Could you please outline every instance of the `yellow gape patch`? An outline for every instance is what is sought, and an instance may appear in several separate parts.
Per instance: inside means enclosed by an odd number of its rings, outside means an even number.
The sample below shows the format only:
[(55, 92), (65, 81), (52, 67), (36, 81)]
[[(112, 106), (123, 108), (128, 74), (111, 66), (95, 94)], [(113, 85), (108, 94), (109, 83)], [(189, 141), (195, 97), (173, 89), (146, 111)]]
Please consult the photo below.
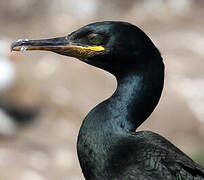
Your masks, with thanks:
[(85, 50), (89, 50), (98, 52), (106, 50), (105, 49), (105, 48), (101, 46), (88, 46), (88, 47), (76, 46), (78, 47)]
[(92, 54), (99, 52), (105, 51), (105, 48), (101, 46), (89, 46), (85, 47), (81, 46), (67, 46), (66, 49), (70, 49), (72, 51), (67, 52), (70, 54), (68, 55), (73, 57), (80, 58), (85, 58)]

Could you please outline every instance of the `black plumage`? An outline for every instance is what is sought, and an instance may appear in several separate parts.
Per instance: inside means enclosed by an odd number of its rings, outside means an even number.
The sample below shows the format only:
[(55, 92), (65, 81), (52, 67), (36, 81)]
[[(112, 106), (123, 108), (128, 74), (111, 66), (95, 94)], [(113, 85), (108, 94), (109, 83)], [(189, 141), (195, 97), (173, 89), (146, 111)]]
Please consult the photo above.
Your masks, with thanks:
[(14, 42), (10, 48), (17, 51), (24, 47), (28, 50), (46, 50), (69, 56), (76, 57), (82, 61), (110, 72), (116, 77), (118, 83), (118, 87), (112, 96), (91, 110), (84, 120), (80, 129), (77, 145), (78, 156), (83, 173), (87, 180), (156, 180), (163, 179), (167, 180), (188, 179), (204, 179), (204, 168), (195, 162), (167, 140), (158, 134), (148, 131), (135, 131), (148, 117), (152, 112), (158, 103), (163, 87), (164, 71), (164, 67), (161, 55), (152, 42), (145, 33), (134, 25), (124, 22), (119, 22), (108, 21), (93, 23), (81, 28), (67, 36), (59, 38), (40, 40), (23, 40)]

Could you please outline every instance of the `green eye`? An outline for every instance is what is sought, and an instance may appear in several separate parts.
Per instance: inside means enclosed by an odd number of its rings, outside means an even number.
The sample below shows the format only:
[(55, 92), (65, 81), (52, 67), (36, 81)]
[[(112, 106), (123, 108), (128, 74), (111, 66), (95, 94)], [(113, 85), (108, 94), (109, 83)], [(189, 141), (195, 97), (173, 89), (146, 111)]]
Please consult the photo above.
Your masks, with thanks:
[(89, 36), (89, 40), (92, 44), (97, 45), (101, 44), (103, 39), (101, 35), (97, 34), (90, 34)]

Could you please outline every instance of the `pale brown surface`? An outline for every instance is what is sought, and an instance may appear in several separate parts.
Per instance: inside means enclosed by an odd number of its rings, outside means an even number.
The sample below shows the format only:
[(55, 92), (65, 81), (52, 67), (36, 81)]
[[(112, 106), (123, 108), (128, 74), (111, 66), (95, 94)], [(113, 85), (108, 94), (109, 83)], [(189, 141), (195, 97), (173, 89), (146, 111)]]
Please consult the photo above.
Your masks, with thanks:
[[(121, 1), (94, 1), (66, 0), (53, 1), (49, 0), (41, 1), (11, 0), (0, 2), (0, 37), (6, 37), (12, 40), (27, 38), (34, 39), (63, 36), (90, 22), (106, 20), (121, 20), (130, 22), (142, 28), (151, 38), (160, 50), (166, 65), (166, 75), (164, 92), (158, 106), (152, 115), (139, 129), (146, 129), (160, 133), (190, 155), (196, 154), (204, 149), (204, 101), (204, 22), (203, 1), (197, 1), (183, 0), (181, 4), (177, 4), (178, 1)], [(12, 137), (0, 137), (0, 180), (78, 180), (83, 179), (76, 154), (76, 143), (78, 131), (83, 118), (91, 108), (112, 94), (116, 87), (116, 82), (114, 77), (108, 73), (80, 62), (75, 59), (47, 52), (28, 52), (18, 55), (21, 60), (17, 64), (17, 70), (18, 74), (17, 81), (3, 96), (15, 103), (30, 106), (43, 103), (43, 112), (37, 121), (29, 126), (18, 130)]]

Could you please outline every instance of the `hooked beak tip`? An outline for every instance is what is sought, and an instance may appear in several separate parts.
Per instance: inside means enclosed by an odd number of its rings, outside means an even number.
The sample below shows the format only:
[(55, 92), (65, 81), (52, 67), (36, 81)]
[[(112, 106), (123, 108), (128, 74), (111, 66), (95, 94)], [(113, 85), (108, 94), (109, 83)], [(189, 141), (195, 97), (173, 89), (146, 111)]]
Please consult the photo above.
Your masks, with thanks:
[(60, 37), (58, 38), (45, 39), (37, 40), (20, 39), (12, 43), (10, 48), (12, 52), (13, 51), (19, 51), (23, 52), (27, 50), (38, 50), (55, 51), (59, 51), (63, 48), (62, 47), (69, 45), (69, 41), (63, 37)]
[(23, 51), (24, 50), (25, 51), (28, 47), (27, 45), (26, 47), (26, 42), (30, 41), (27, 39), (24, 40), (20, 39), (12, 43), (10, 48), (11, 52), (14, 51)]

